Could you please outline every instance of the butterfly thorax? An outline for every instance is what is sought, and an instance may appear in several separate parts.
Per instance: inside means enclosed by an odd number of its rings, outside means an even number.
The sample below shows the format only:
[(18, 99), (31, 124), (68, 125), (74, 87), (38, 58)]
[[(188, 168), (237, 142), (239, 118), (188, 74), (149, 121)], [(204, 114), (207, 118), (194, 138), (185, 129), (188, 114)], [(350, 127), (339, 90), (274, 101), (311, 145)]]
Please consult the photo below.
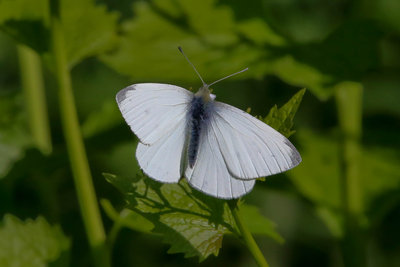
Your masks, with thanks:
[(189, 165), (191, 168), (194, 166), (197, 156), (200, 143), (200, 138), (201, 134), (207, 126), (209, 120), (210, 110), (212, 106), (212, 99), (209, 92), (208, 87), (203, 90), (203, 86), (194, 96), (191, 102), (188, 115), (189, 124), (189, 128), (188, 159)]
[(207, 85), (203, 85), (195, 94), (195, 97), (201, 97), (203, 101), (204, 102), (206, 103), (213, 100), (212, 96), (211, 98), (211, 93)]

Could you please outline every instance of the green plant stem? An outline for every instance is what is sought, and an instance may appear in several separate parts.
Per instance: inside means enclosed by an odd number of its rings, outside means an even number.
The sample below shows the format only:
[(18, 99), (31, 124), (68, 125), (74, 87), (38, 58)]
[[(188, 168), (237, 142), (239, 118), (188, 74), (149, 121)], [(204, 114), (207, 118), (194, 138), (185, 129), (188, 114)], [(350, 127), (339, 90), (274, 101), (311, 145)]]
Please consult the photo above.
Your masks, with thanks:
[(238, 204), (236, 200), (233, 200), (229, 202), (232, 214), (239, 229), (244, 242), (253, 256), (259, 267), (267, 267), (269, 266), (265, 258), (254, 239), (250, 231), (247, 226), (244, 222), (240, 214)]
[(362, 187), (360, 173), (360, 161), (361, 151), (360, 140), (362, 132), (362, 88), (361, 84), (353, 82), (342, 82), (336, 88), (336, 101), (340, 128), (341, 130), (341, 150), (340, 148), (342, 207), (344, 218), (344, 237), (342, 241), (342, 248), (345, 265), (354, 267), (361, 266), (366, 266), (365, 251), (365, 244), (361, 224), (363, 211), (362, 192)]
[(25, 101), (27, 109), (28, 120), (30, 124), (30, 128), (33, 139), (36, 146), (42, 153), (46, 155), (50, 154), (52, 150), (52, 146), (50, 130), (45, 95), (41, 63), (39, 55), (35, 51), (24, 45), (18, 45), (17, 48), (20, 66), (20, 70), (23, 90), (25, 95)]
[(55, 64), (55, 69), (59, 90), (59, 100), (61, 119), (73, 175), (79, 203), (88, 239), (96, 266), (110, 266), (109, 255), (105, 242), (106, 238), (95, 193), (90, 170), (79, 125), (71, 83), (70, 73), (68, 68), (64, 43), (63, 29), (58, 14), (58, 1), (51, 1), (52, 6), (51, 21), (51, 29), (53, 53)]

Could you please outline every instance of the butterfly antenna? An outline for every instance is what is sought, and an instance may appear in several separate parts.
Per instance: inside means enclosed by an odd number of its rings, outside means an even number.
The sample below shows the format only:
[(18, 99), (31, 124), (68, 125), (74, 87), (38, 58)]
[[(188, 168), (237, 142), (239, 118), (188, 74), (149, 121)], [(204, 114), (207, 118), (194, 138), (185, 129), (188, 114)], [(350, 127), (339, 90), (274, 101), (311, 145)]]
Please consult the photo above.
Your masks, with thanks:
[(219, 82), (226, 79), (238, 74), (239, 74), (248, 70), (248, 68), (246, 68), (242, 70), (227, 76), (220, 79), (216, 81), (215, 81), (208, 85), (210, 88), (210, 86)]
[(203, 84), (203, 86), (207, 86), (207, 85), (204, 81), (199, 73), (195, 67), (188, 58), (185, 54), (180, 46), (178, 46), (179, 51), (182, 53), (185, 58), (189, 63), (192, 67), (202, 82)]

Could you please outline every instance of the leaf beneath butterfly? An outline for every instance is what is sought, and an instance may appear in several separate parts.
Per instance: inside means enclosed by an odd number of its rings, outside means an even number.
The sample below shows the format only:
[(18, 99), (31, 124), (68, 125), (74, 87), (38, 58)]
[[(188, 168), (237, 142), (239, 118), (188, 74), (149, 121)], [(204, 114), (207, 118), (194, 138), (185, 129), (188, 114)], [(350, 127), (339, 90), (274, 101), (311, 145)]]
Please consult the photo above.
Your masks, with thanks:
[[(226, 201), (210, 197), (192, 189), (183, 178), (178, 184), (162, 184), (140, 175), (134, 179), (128, 179), (109, 174), (104, 174), (105, 178), (116, 187), (124, 194), (127, 204), (127, 208), (142, 216), (154, 225), (152, 232), (158, 234), (162, 235), (164, 242), (170, 244), (169, 253), (184, 253), (186, 257), (199, 257), (200, 262), (212, 254), (217, 255), (222, 245), (223, 236), (226, 234), (234, 234), (238, 235), (238, 230), (228, 205)], [(242, 204), (240, 208), (253, 222), (254, 227), (249, 227), (254, 232), (268, 236), (278, 241), (283, 239), (275, 232), (273, 224), (261, 215), (253, 208), (249, 208)], [(266, 229), (260, 229), (260, 225)]]

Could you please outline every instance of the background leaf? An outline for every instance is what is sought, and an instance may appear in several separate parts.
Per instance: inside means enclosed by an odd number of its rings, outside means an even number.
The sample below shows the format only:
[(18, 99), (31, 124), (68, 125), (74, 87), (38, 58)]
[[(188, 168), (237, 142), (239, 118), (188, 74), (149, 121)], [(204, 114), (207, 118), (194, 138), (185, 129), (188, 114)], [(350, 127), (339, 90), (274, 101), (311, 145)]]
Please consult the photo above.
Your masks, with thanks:
[[(25, 114), (22, 108), (23, 103), (19, 94), (15, 96), (12, 96), (0, 98), (0, 112), (2, 115), (0, 119), (0, 178), (4, 177), (12, 167), (14, 163), (23, 157), (26, 149), (32, 145), (32, 141), (28, 132)], [(15, 109), (19, 110), (19, 112), (15, 113)]]
[[(111, 49), (116, 40), (116, 35), (115, 31), (118, 14), (116, 13), (107, 12), (105, 6), (96, 4), (94, 0), (87, 0), (83, 1), (73, 0), (62, 0), (60, 9), (61, 11), (61, 20), (64, 28), (67, 53), (69, 63), (71, 67), (75, 65), (85, 58), (105, 51)], [(49, 8), (48, 1), (42, 0), (36, 1), (22, 0), (0, 1), (0, 28), (19, 42), (29, 46), (33, 49), (40, 53), (48, 52), (50, 48), (49, 23)]]
[(67, 252), (70, 246), (69, 239), (64, 235), (59, 227), (51, 226), (44, 218), (40, 217), (34, 220), (30, 220), (22, 221), (12, 215), (5, 215), (0, 230), (0, 266), (28, 266), (37, 267), (45, 266), (50, 263), (56, 261), (62, 254)]
[(33, 49), (40, 53), (46, 52), (49, 48), (49, 30), (48, 32), (49, 14), (48, 3), (44, 0), (33, 1), (25, 0), (14, 0), (12, 1), (0, 1), (0, 29), (8, 34), (17, 41), (31, 47)]
[(97, 4), (94, 0), (87, 0), (83, 1), (77, 0), (63, 0), (61, 3), (61, 19), (65, 32), (66, 47), (69, 64), (71, 67), (75, 65), (85, 58), (91, 56), (102, 53), (112, 48), (116, 40), (116, 24), (118, 17), (118, 13), (108, 12), (105, 6)]
[[(337, 212), (340, 210), (341, 201), (340, 188), (339, 159), (339, 145), (335, 138), (314, 134), (308, 131), (302, 130), (296, 136), (303, 147), (302, 157), (304, 162), (288, 174), (290, 178), (302, 194), (313, 203), (318, 210), (318, 214), (324, 219), (331, 220), (336, 220), (336, 222), (331, 221), (326, 224), (332, 227), (332, 233), (341, 233), (337, 229), (337, 225), (341, 225), (341, 219)], [(363, 149), (361, 161), (361, 173), (364, 211), (370, 210), (372, 204), (380, 194), (386, 191), (398, 189), (400, 186), (400, 167), (397, 163), (400, 155), (396, 150), (390, 149), (384, 149), (373, 147), (367, 147)], [(371, 220), (375, 218), (367, 218)]]

